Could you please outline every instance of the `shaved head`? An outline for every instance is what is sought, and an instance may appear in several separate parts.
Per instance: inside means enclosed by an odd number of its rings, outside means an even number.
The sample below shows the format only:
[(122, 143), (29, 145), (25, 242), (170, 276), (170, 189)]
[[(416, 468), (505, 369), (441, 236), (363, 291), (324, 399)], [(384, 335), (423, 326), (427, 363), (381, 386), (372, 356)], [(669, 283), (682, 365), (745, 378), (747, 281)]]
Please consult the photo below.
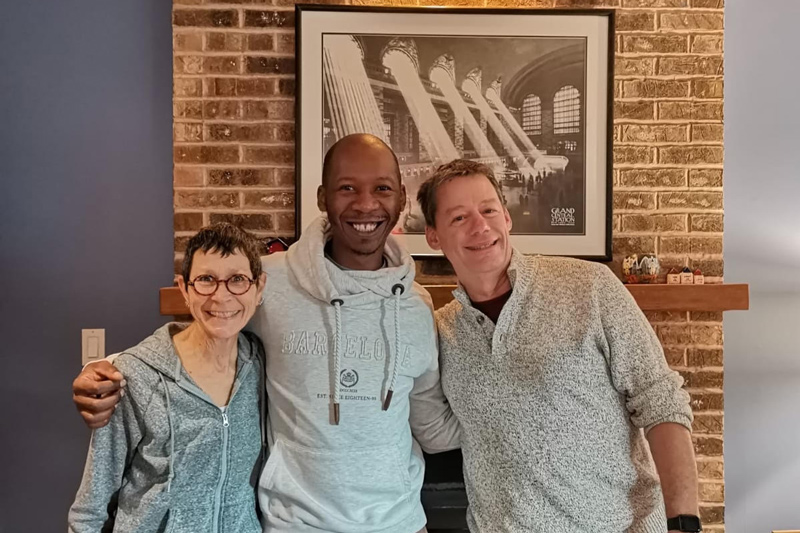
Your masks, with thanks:
[(386, 150), (393, 157), (395, 169), (395, 174), (400, 182), (400, 176), (399, 163), (397, 157), (388, 145), (382, 140), (376, 136), (369, 134), (358, 133), (345, 136), (340, 139), (329, 149), (324, 158), (322, 173), (322, 187), (326, 186), (336, 161), (338, 152), (344, 155), (352, 155), (355, 148), (356, 152), (359, 148)]

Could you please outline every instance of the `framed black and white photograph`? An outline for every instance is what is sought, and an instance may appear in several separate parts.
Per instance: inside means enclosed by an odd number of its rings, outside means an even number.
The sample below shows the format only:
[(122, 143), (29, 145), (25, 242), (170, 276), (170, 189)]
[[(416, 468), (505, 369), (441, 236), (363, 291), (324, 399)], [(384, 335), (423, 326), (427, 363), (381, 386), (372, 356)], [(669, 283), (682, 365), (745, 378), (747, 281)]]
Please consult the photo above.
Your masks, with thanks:
[(500, 10), (357, 8), (341, 6), (297, 6), (297, 161), (298, 233), (317, 215), (316, 190), (320, 182), (324, 154), (339, 138), (352, 133), (371, 133), (383, 139), (396, 153), (409, 201), (394, 231), (414, 256), (437, 255), (424, 241), (424, 219), (415, 196), (420, 185), (440, 165), (461, 157), (490, 165), (498, 179), (513, 223), (512, 244), (523, 253), (605, 259), (611, 258), (611, 189), (613, 34), (613, 12), (597, 10)]

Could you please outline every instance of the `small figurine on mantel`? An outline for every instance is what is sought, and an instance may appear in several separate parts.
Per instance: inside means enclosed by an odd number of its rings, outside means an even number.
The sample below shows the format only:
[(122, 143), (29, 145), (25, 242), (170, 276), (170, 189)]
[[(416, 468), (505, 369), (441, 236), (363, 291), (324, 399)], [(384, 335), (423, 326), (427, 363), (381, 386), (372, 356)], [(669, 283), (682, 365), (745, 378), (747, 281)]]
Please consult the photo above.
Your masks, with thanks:
[(681, 284), (681, 274), (676, 268), (672, 268), (667, 274), (667, 284), (675, 284), (673, 285)]
[(680, 284), (694, 284), (694, 277), (693, 273), (689, 267), (684, 267), (680, 275)]
[(701, 271), (700, 269), (696, 269), (693, 274), (693, 284), (704, 284), (704, 276)]
[(633, 254), (624, 258), (622, 265), (623, 282), (631, 284), (647, 284), (656, 283), (660, 269), (659, 261), (655, 255), (645, 255), (639, 258), (638, 254)]

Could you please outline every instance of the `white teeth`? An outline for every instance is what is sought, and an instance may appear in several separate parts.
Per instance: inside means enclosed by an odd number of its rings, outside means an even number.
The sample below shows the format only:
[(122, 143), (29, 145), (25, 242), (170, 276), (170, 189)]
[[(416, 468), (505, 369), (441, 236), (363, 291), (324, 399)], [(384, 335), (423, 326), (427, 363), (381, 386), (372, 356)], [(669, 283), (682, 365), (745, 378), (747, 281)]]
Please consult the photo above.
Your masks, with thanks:
[(353, 226), (358, 232), (365, 233), (369, 233), (373, 231), (377, 228), (378, 224), (376, 223), (364, 223), (362, 224), (354, 223)]
[(475, 250), (483, 250), (488, 248), (494, 245), (494, 242), (489, 243), (484, 245), (470, 247), (470, 249)]
[(240, 311), (229, 311), (225, 312), (219, 311), (208, 311), (209, 314), (217, 318), (230, 318), (238, 313)]

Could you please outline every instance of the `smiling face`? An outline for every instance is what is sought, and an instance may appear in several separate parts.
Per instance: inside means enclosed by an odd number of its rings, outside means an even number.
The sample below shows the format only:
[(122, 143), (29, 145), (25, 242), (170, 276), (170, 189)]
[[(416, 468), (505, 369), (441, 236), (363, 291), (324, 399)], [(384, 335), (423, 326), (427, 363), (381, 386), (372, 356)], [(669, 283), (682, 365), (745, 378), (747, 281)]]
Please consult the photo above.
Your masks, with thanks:
[(471, 175), (452, 178), (440, 186), (436, 192), (435, 227), (426, 227), (426, 239), (432, 248), (443, 252), (454, 268), (459, 280), (468, 282), (484, 275), (499, 275), (508, 268), (512, 250), (509, 240), (512, 225), (510, 217), (491, 182), (484, 175)]
[(370, 136), (356, 136), (342, 140), (334, 147), (330, 167), (318, 192), (318, 205), (321, 211), (326, 211), (330, 222), (335, 260), (344, 265), (361, 262), (363, 257), (372, 256), (382, 257), (385, 241), (397, 222), (406, 202), (406, 191), (399, 178), (396, 161), (390, 150), (378, 140)]
[[(179, 285), (195, 322), (205, 333), (210, 338), (217, 340), (229, 339), (238, 335), (253, 315), (256, 309), (265, 281), (264, 273), (243, 295), (234, 295), (230, 293), (224, 283), (220, 283), (215, 293), (209, 296), (200, 295), (191, 286), (187, 287), (181, 275)], [(194, 253), (191, 270), (188, 281), (194, 281), (199, 278), (222, 280), (237, 276), (242, 276), (252, 279), (252, 273), (248, 257), (239, 251), (224, 257), (217, 252), (207, 253), (200, 250)]]

